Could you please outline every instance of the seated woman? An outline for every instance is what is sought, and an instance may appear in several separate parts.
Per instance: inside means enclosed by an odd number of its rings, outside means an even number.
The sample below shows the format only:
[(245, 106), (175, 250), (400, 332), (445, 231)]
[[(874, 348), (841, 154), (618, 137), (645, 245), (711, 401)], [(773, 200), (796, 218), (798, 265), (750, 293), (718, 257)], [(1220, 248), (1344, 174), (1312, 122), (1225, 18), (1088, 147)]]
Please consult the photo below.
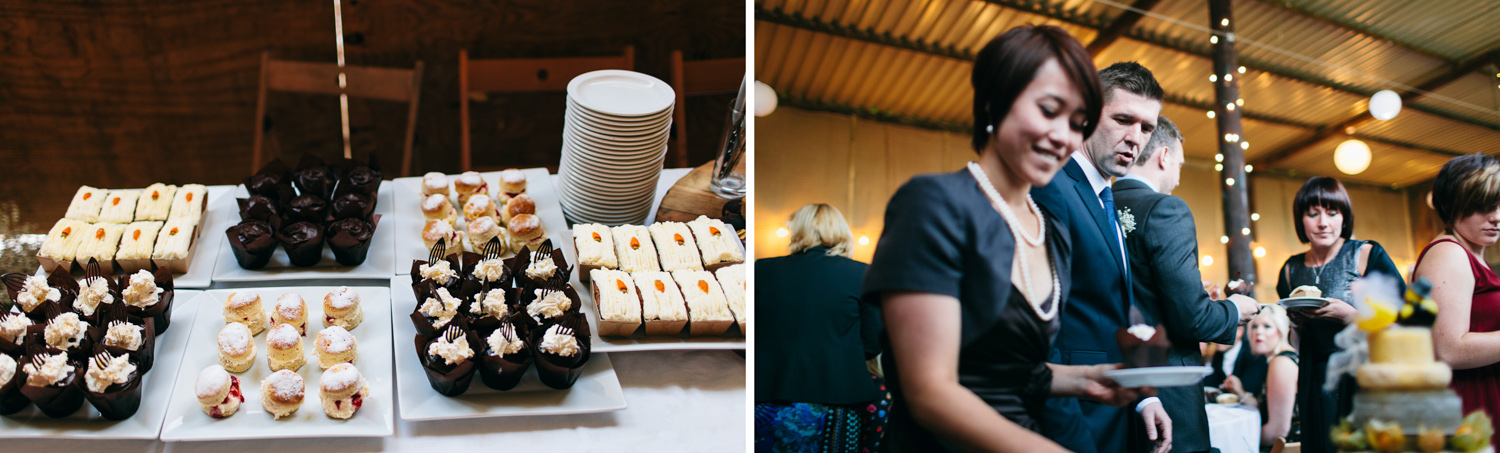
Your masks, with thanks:
[(1241, 403), (1259, 410), (1262, 422), (1261, 443), (1263, 449), (1269, 448), (1277, 438), (1286, 437), (1288, 442), (1300, 442), (1300, 426), (1296, 400), (1299, 366), (1297, 353), (1292, 347), (1288, 338), (1290, 326), (1290, 321), (1284, 308), (1277, 305), (1265, 305), (1264, 309), (1248, 325), (1248, 335), (1250, 353), (1269, 362), (1262, 376), (1245, 376), (1244, 382), (1257, 381), (1262, 384), (1254, 388), (1247, 388), (1238, 376), (1228, 376), (1222, 387), (1225, 391), (1237, 395)]

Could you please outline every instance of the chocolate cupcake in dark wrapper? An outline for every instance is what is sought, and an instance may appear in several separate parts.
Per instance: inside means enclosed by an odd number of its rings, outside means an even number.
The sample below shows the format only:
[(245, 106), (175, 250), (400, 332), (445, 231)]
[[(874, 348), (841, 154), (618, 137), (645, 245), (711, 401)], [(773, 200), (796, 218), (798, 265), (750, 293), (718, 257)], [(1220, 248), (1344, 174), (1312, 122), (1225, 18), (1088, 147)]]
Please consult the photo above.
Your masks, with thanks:
[(27, 339), (29, 326), (34, 324), (33, 320), (21, 313), (10, 312), (8, 313), (0, 313), (0, 354), (8, 354), (13, 357), (20, 357), (26, 353), (25, 346)]
[[(548, 281), (560, 275), (568, 275), (572, 269), (567, 262), (561, 249), (553, 248), (550, 239), (538, 246), (528, 249), (507, 260), (507, 266), (515, 280), (517, 286), (543, 286)], [(542, 260), (551, 261), (550, 274), (536, 274), (528, 272), (533, 262)]]
[(308, 267), (316, 265), (321, 259), (325, 237), (323, 227), (316, 223), (302, 221), (283, 227), (275, 236), (285, 249), (292, 265), (300, 267)]
[[(484, 343), (479, 349), (479, 372), (482, 382), (490, 388), (503, 391), (513, 389), (531, 366), (534, 359), (529, 347), (525, 343), (528, 331), (526, 328), (507, 321), (488, 331), (478, 331), (485, 332), (480, 338)], [(515, 349), (507, 353), (496, 349), (497, 346), (507, 349)], [(517, 318), (529, 320), (529, 317), (521, 316)]]
[(122, 420), (133, 416), (139, 409), (142, 396), (141, 385), (145, 371), (140, 368), (140, 364), (131, 359), (128, 355), (124, 356), (124, 362), (136, 368), (125, 376), (124, 382), (110, 382), (98, 392), (88, 384), (91, 367), (107, 368), (113, 362), (123, 356), (100, 353), (89, 360), (75, 370), (75, 379), (79, 384), (86, 400), (107, 420)]
[[(109, 273), (105, 272), (96, 260), (92, 258), (85, 267), (85, 277), (79, 282), (80, 292), (72, 304), (72, 311), (85, 321), (93, 325), (98, 324), (101, 318), (100, 311), (110, 305), (121, 303), (123, 299), (121, 288)], [(93, 286), (95, 281), (103, 281), (104, 294), (93, 293)], [(88, 300), (94, 300), (94, 305), (92, 311), (86, 313)]]
[[(44, 323), (48, 318), (46, 314), (48, 306), (61, 306), (63, 300), (69, 296), (64, 289), (53, 285), (53, 278), (49, 276), (45, 278), (37, 277), (22, 273), (9, 273), (0, 277), (3, 281), (8, 295), (15, 306), (25, 316), (31, 319), (33, 323)], [(22, 295), (32, 292), (33, 289), (41, 297), (32, 297), (27, 294), (27, 300), (38, 301), (30, 307), (20, 299)], [(68, 309), (72, 308), (70, 300)], [(66, 279), (71, 281), (70, 277)]]
[[(149, 317), (143, 318), (129, 314), (123, 309), (111, 309), (103, 314), (100, 324), (91, 326), (88, 335), (93, 344), (92, 353), (108, 352), (113, 355), (129, 355), (143, 373), (149, 371), (154, 365), (155, 320)], [(138, 328), (139, 344), (133, 349), (127, 348), (131, 335), (125, 333), (136, 329), (122, 329), (120, 334), (112, 336), (108, 334), (117, 324)]]
[(262, 195), (256, 194), (246, 198), (236, 199), (242, 220), (258, 220), (269, 223), (279, 223), (281, 215), (280, 208), (280, 204), (277, 199)]
[(589, 359), (591, 351), (590, 330), (583, 313), (574, 313), (563, 317), (556, 322), (545, 322), (531, 332), (529, 343), (536, 358), (535, 362), (540, 380), (548, 386), (557, 389), (568, 389), (575, 383)]
[[(545, 282), (544, 286), (522, 286), (516, 297), (523, 312), (534, 318), (541, 324), (553, 322), (568, 315), (580, 313), (581, 309), (581, 300), (576, 290), (568, 283), (556, 280)], [(560, 303), (554, 304), (555, 298), (554, 293), (560, 294), (568, 300), (566, 307), (560, 307)]]
[[(464, 279), (458, 253), (443, 258), (441, 261), (446, 263), (447, 270), (452, 272), (445, 272), (440, 268), (433, 270), (433, 266), (441, 266), (427, 260), (414, 260), (410, 270), (410, 277), (414, 286), (425, 280), (433, 280), (435, 285), (448, 288), (452, 292), (458, 292), (462, 287)], [(422, 294), (418, 294), (419, 300), (424, 296)]]
[(352, 218), (369, 219), (376, 206), (376, 196), (360, 193), (346, 192), (341, 188), (338, 192), (345, 192), (336, 195), (331, 199), (329, 212), (332, 219), (337, 220)]
[[(487, 286), (510, 287), (516, 283), (514, 272), (506, 260), (498, 257), (489, 258), (478, 253), (466, 252), (463, 254), (464, 270), (465, 276)], [(484, 247), (498, 247), (498, 237), (488, 242)]]
[[(441, 335), (427, 336), (418, 334), (415, 338), (415, 344), (420, 362), (432, 388), (442, 395), (449, 396), (458, 396), (467, 391), (471, 384), (477, 364), (476, 351), (476, 338), (472, 333), (457, 326), (451, 326), (442, 330)], [(455, 362), (434, 353), (433, 344), (445, 343), (455, 350), (467, 348), (468, 356), (460, 358)]]
[(22, 368), (24, 371), (28, 366), (32, 369), (23, 373), (28, 379), (19, 390), (48, 417), (59, 418), (68, 416), (78, 411), (85, 401), (84, 390), (79, 384), (75, 372), (79, 363), (68, 359), (66, 354), (38, 345), (28, 346), (29, 353)]
[(28, 378), (21, 368), (23, 364), (18, 358), (24, 355), (20, 353), (0, 353), (5, 358), (0, 358), (0, 361), (9, 362), (4, 365), (12, 368), (13, 372), (9, 379), (4, 382), (0, 382), (0, 415), (9, 415), (17, 413), (31, 405), (30, 401), (20, 390)]
[[(524, 307), (519, 304), (518, 289), (500, 287), (486, 284), (467, 301), (469, 308), (462, 313), (469, 318), (469, 326), (477, 332), (486, 333), (498, 327), (503, 320), (519, 314), (526, 318)], [(498, 317), (492, 315), (496, 313), (483, 303), (490, 298), (492, 291), (498, 291), (503, 300), (502, 305), (505, 312)]]
[(369, 163), (364, 163), (346, 159), (339, 167), (343, 169), (338, 191), (347, 186), (349, 190), (373, 196), (378, 193), (380, 183), (383, 178), (383, 174), (377, 160), (377, 155), (372, 153), (369, 157)]
[[(32, 351), (31, 347), (39, 347), (64, 353), (74, 360), (84, 360), (92, 353), (93, 343), (87, 334), (88, 330), (92, 325), (76, 317), (78, 313), (70, 312), (54, 312), (49, 308), (50, 318), (45, 322), (28, 326), (27, 331), (26, 347), (28, 352)], [(47, 340), (46, 329), (53, 325), (60, 333), (58, 345)], [(78, 323), (69, 325), (70, 318)], [(68, 331), (70, 327), (79, 330)]]
[(259, 220), (245, 220), (240, 223), (227, 229), (228, 242), (239, 265), (244, 269), (253, 270), (261, 269), (267, 265), (272, 257), (279, 243), (275, 235), (276, 229), (269, 223)]
[[(150, 290), (149, 285), (133, 286), (134, 274), (121, 277), (120, 284), (124, 297), (121, 301), (128, 315), (153, 320), (154, 334), (159, 336), (169, 328), (172, 309), (175, 299), (175, 285), (170, 268), (159, 268), (152, 276), (151, 281), (160, 292), (157, 295), (157, 302), (153, 304), (149, 303), (149, 296), (145, 293)], [(138, 291), (142, 294), (131, 294)]]
[(330, 196), (338, 179), (332, 168), (328, 166), (320, 159), (310, 154), (304, 154), (296, 169), (292, 171), (292, 180), (303, 195), (316, 195), (321, 198), (326, 198)]
[[(417, 295), (417, 304), (414, 310), (409, 316), (419, 335), (434, 336), (451, 325), (455, 325), (466, 330), (470, 328), (466, 314), (470, 302), (460, 292), (456, 293), (438, 285), (430, 280), (425, 280), (414, 286), (414, 290)], [(443, 294), (447, 294), (447, 298), (443, 298)], [(451, 311), (447, 308), (453, 307)]]
[(279, 159), (274, 159), (251, 176), (244, 178), (243, 182), (249, 193), (263, 195), (275, 198), (280, 196), (280, 190), (278, 186), (290, 185), (290, 169)]
[(376, 215), (366, 220), (359, 218), (347, 218), (333, 222), (327, 229), (327, 241), (338, 263), (347, 266), (356, 266), (361, 264), (366, 260), (375, 229), (378, 225), (381, 216)]
[(283, 205), (284, 219), (288, 222), (309, 222), (319, 224), (327, 223), (329, 212), (329, 203), (321, 196), (310, 194), (305, 193), (291, 199)]

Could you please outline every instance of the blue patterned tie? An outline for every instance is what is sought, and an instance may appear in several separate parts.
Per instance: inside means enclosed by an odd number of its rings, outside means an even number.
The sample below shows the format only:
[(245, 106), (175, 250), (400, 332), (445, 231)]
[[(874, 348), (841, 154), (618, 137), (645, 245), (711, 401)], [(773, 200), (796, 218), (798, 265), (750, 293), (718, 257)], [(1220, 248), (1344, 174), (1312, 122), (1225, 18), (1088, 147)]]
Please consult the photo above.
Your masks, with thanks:
[[(1099, 195), (1105, 210), (1108, 223), (1116, 234), (1116, 243), (1112, 247), (1122, 247), (1119, 225), (1111, 187), (1106, 186)], [(1116, 249), (1117, 252), (1123, 253), (1123, 251)], [(1121, 254), (1122, 262), (1124, 257)]]

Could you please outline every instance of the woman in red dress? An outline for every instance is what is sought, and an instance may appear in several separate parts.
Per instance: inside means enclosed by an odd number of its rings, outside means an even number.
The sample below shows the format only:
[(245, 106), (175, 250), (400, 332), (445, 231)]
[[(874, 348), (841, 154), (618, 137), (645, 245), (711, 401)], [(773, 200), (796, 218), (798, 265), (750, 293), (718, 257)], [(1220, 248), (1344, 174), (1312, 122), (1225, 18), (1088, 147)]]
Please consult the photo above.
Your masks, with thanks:
[(1500, 278), (1483, 259), (1485, 248), (1500, 241), (1500, 159), (1490, 156), (1475, 154), (1458, 157), (1445, 164), (1435, 180), (1432, 198), (1433, 205), (1445, 226), (1445, 231), (1429, 244), (1419, 257), (1413, 279), (1424, 277), (1433, 283), (1432, 296), (1440, 308), (1433, 328), (1433, 340), (1437, 357), (1454, 369), (1451, 387), (1462, 398), (1465, 413), (1483, 409), (1493, 419), (1500, 415)]

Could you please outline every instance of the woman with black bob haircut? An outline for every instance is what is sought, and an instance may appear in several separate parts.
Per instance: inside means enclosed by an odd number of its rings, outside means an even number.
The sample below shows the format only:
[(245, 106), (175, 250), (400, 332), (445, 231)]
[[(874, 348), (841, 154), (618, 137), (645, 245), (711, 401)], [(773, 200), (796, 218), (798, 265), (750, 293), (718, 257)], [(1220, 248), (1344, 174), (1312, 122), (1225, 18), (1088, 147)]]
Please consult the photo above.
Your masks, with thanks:
[[(1344, 376), (1335, 392), (1324, 391), (1328, 359), (1337, 349), (1333, 337), (1352, 321), (1358, 312), (1348, 302), (1351, 298), (1350, 283), (1373, 272), (1383, 273), (1399, 281), (1401, 275), (1386, 251), (1377, 242), (1354, 239), (1354, 214), (1348, 193), (1342, 183), (1332, 177), (1318, 176), (1309, 179), (1296, 193), (1293, 205), (1294, 226), (1299, 240), (1310, 246), (1308, 251), (1290, 257), (1282, 266), (1276, 288), (1280, 298), (1287, 298), (1299, 286), (1314, 286), (1330, 301), (1315, 311), (1291, 310), (1289, 314), (1300, 340), (1299, 351), (1301, 362), (1296, 397), (1303, 433), (1326, 433), (1352, 411), (1353, 396), (1359, 388), (1353, 378)], [(1309, 451), (1334, 451), (1326, 435), (1303, 436), (1304, 447)]]
[(888, 203), (882, 235), (863, 283), (863, 302), (881, 306), (887, 330), (882, 339), (887, 383), (896, 395), (886, 440), (886, 451), (1062, 451), (1061, 447), (1038, 434), (1040, 413), (1048, 396), (1089, 398), (1118, 406), (1134, 401), (1138, 392), (1120, 387), (1101, 374), (1119, 365), (1064, 366), (1045, 363), (1059, 326), (1058, 314), (1070, 285), (1067, 234), (1029, 198), (1030, 187), (1047, 184), (1099, 122), (1103, 102), (1099, 79), (1091, 57), (1073, 37), (1054, 26), (1026, 26), (1008, 30), (978, 52), (971, 79), (975, 95), (973, 145), (978, 161), (955, 173), (918, 175), (902, 186)]

